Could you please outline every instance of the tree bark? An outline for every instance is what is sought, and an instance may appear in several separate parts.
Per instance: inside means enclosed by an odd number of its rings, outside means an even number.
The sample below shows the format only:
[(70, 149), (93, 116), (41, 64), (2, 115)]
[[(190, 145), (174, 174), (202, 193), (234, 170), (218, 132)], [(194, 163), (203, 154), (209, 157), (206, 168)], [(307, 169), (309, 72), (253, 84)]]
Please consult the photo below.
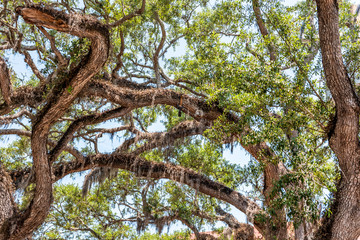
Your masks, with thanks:
[(8, 235), (11, 219), (15, 212), (16, 207), (15, 204), (12, 194), (13, 194), (13, 190), (12, 181), (10, 177), (6, 171), (0, 166), (0, 239), (8, 239)]
[(1, 239), (17, 240), (26, 238), (37, 228), (43, 223), (48, 214), (52, 200), (52, 177), (51, 164), (48, 159), (47, 140), (50, 128), (58, 118), (62, 116), (86, 84), (101, 68), (107, 59), (109, 47), (109, 33), (108, 28), (95, 19), (90, 17), (85, 17), (79, 14), (67, 14), (53, 9), (35, 5), (31, 5), (27, 7), (17, 7), (16, 12), (28, 23), (53, 29), (81, 37), (88, 37), (91, 41), (91, 48), (88, 54), (79, 65), (72, 69), (67, 76), (54, 86), (46, 100), (46, 104), (37, 115), (33, 123), (31, 138), (31, 144), (33, 163), (33, 167), (35, 175), (35, 185), (34, 196), (28, 208), (23, 212), (16, 215), (16, 219), (11, 227), (7, 228), (5, 234), (9, 237), (0, 238)]
[(0, 59), (0, 87), (3, 99), (8, 106), (11, 102), (12, 87), (10, 79), (10, 73), (8, 68), (3, 58), (1, 56)]
[[(270, 221), (267, 225), (266, 231), (264, 236), (266, 240), (281, 239), (288, 239), (286, 213), (284, 208), (279, 209), (275, 209), (274, 213), (271, 216)], [(272, 191), (275, 183), (279, 180), (281, 175), (283, 174), (281, 171), (281, 164), (276, 165), (272, 163), (268, 163), (264, 170), (264, 187), (265, 205), (269, 208), (273, 207), (270, 201), (279, 196), (271, 196)]]
[(74, 161), (54, 167), (54, 173), (56, 180), (58, 180), (69, 174), (86, 170), (96, 167), (108, 167), (117, 168), (130, 171), (141, 177), (145, 177), (157, 179), (169, 179), (189, 186), (204, 194), (211, 196), (229, 203), (237, 208), (246, 214), (250, 222), (254, 223), (254, 225), (263, 235), (266, 231), (265, 223), (257, 220), (257, 215), (261, 214), (265, 214), (259, 206), (253, 201), (239, 193), (218, 182), (214, 181), (207, 177), (194, 171), (178, 166), (172, 164), (148, 161), (131, 154), (113, 153), (115, 154), (99, 154), (86, 157), (84, 162)]
[(341, 240), (352, 240), (357, 239), (360, 234), (360, 151), (358, 135), (359, 133), (359, 117), (360, 107), (359, 100), (349, 77), (345, 66), (342, 59), (339, 30), (338, 4), (336, 0), (316, 0), (317, 6), (319, 25), (320, 44), (322, 55), (322, 60), (327, 84), (335, 101), (336, 115), (333, 121), (334, 125), (330, 130), (329, 135), (329, 143), (331, 148), (337, 156), (342, 174), (335, 198), (335, 203), (332, 210), (333, 213), (331, 223), (328, 227), (326, 239)]

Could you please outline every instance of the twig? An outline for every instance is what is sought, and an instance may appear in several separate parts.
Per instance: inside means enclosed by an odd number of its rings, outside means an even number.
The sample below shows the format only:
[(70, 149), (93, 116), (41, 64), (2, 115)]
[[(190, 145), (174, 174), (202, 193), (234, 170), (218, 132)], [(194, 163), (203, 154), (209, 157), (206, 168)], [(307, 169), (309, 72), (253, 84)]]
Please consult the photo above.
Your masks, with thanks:
[(43, 27), (39, 26), (38, 25), (39, 30), (48, 38), (50, 42), (51, 48), (54, 52), (59, 61), (60, 65), (65, 65), (66, 63), (66, 61), (60, 52), (56, 47), (55, 42), (55, 38), (48, 33)]
[(119, 20), (114, 22), (108, 25), (112, 28), (115, 27), (116, 27), (133, 18), (133, 17), (141, 15), (143, 12), (144, 14), (145, 8), (146, 0), (142, 0), (142, 4), (141, 8), (136, 11), (124, 16), (124, 17)]

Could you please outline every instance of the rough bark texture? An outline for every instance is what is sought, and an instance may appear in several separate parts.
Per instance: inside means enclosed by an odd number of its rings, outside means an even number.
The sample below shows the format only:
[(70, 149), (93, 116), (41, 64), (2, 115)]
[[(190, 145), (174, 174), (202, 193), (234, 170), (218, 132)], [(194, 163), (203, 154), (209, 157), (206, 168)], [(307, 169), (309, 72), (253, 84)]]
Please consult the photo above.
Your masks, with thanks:
[(7, 229), (11, 227), (11, 219), (15, 212), (16, 207), (15, 204), (12, 194), (13, 194), (13, 190), (12, 181), (8, 173), (0, 166), (0, 227), (0, 239), (8, 239), (8, 233)]
[[(275, 209), (274, 213), (271, 217), (271, 223), (267, 225), (266, 231), (264, 235), (265, 239), (288, 239), (288, 233), (286, 215), (285, 208)], [(281, 167), (275, 165), (270, 163), (265, 167), (264, 176), (264, 187), (265, 205), (270, 208), (273, 207), (271, 201), (275, 198), (279, 196), (271, 196), (272, 191), (275, 183), (279, 180), (281, 175), (284, 175), (280, 171)]]
[[(149, 89), (137, 90), (130, 88), (122, 88), (105, 81), (92, 81), (86, 90), (86, 94), (90, 94), (108, 99), (123, 106), (132, 108), (163, 104), (170, 105), (175, 107), (179, 106), (180, 99), (182, 99), (182, 109), (188, 114), (198, 120), (203, 120), (212, 121), (218, 118), (224, 111), (215, 105), (209, 105), (201, 100), (166, 89)], [(243, 131), (239, 133), (237, 139), (245, 150), (251, 154), (257, 160), (265, 164), (264, 179), (264, 193), (266, 197), (266, 203), (268, 207), (271, 200), (269, 196), (274, 184), (281, 176), (287, 172), (282, 163), (275, 165), (269, 159), (275, 159), (275, 155), (270, 148), (264, 141), (257, 144), (243, 144), (242, 137), (251, 133), (251, 129), (245, 127)], [(268, 227), (266, 235), (269, 240), (273, 235), (281, 239), (287, 239), (286, 217), (284, 209), (279, 209), (273, 219), (278, 227), (274, 228)], [(228, 113), (227, 119), (231, 122), (240, 122), (239, 117)], [(141, 152), (141, 148), (135, 151)]]
[(250, 222), (254, 223), (257, 228), (262, 232), (264, 231), (264, 223), (257, 222), (256, 215), (262, 213), (262, 209), (257, 204), (240, 193), (229, 188), (222, 184), (212, 180), (205, 176), (194, 171), (178, 166), (172, 164), (160, 163), (148, 161), (130, 154), (124, 154), (118, 153), (116, 154), (99, 154), (85, 158), (84, 162), (75, 161), (67, 164), (63, 164), (54, 168), (54, 175), (57, 180), (71, 173), (83, 171), (95, 167), (102, 167), (104, 166), (122, 169), (134, 172), (137, 176), (146, 177), (157, 179), (165, 178), (185, 184), (207, 195), (215, 197), (231, 204), (247, 215)]
[(242, 224), (241, 226), (234, 231), (234, 234), (233, 239), (236, 240), (254, 240), (254, 228), (250, 225), (246, 224)]
[(31, 136), (31, 145), (36, 186), (34, 196), (28, 209), (17, 217), (16, 223), (12, 226), (4, 233), (9, 235), (8, 239), (21, 239), (25, 238), (33, 232), (45, 219), (48, 213), (52, 200), (52, 179), (51, 166), (48, 160), (47, 145), (47, 139), (50, 128), (57, 119), (61, 117), (89, 80), (99, 71), (107, 59), (109, 47), (109, 34), (108, 29), (95, 19), (77, 14), (66, 14), (56, 10), (34, 5), (35, 6), (21, 7), (16, 8), (16, 12), (23, 17), (26, 22), (32, 24), (49, 28), (68, 33), (81, 37), (88, 37), (91, 41), (91, 48), (89, 53), (79, 65), (71, 70), (65, 78), (60, 80), (58, 84), (52, 89), (46, 100), (46, 104), (38, 114), (33, 124)]
[(328, 227), (328, 232), (327, 239), (345, 239), (352, 240), (357, 238), (360, 234), (360, 170), (359, 141), (358, 137), (359, 131), (359, 100), (349, 77), (345, 66), (342, 59), (339, 31), (338, 4), (336, 0), (316, 0), (317, 6), (319, 22), (320, 45), (322, 54), (322, 60), (327, 84), (335, 101), (336, 109), (336, 118), (334, 126), (329, 136), (329, 142), (332, 149), (337, 156), (342, 173), (342, 177), (337, 191), (333, 213), (332, 225)]
[[(69, 150), (68, 142), (72, 140), (74, 133), (82, 127), (90, 124), (94, 124), (114, 117), (118, 117), (128, 112), (132, 109), (147, 106), (162, 104), (178, 107), (180, 99), (182, 98), (182, 110), (199, 121), (190, 126), (186, 123), (183, 123), (175, 129), (167, 133), (153, 134), (148, 143), (136, 149), (134, 153), (137, 154), (161, 145), (167, 145), (179, 138), (193, 135), (200, 134), (207, 129), (207, 122), (216, 120), (224, 111), (215, 105), (209, 105), (204, 101), (171, 90), (163, 89), (135, 89), (129, 84), (125, 89), (114, 85), (108, 82), (95, 80), (91, 82), (83, 91), (81, 94), (87, 96), (98, 96), (109, 100), (114, 103), (120, 104), (122, 107), (99, 114), (86, 116), (73, 122), (55, 147), (50, 153), (50, 158), (52, 162), (65, 147)], [(264, 192), (269, 195), (274, 183), (282, 174), (286, 173), (285, 167), (281, 164), (275, 165), (267, 160), (275, 158), (275, 155), (266, 143), (262, 142), (254, 145), (248, 144), (241, 145), (257, 160), (266, 164), (264, 175)], [(37, 98), (39, 89), (35, 88), (32, 94), (28, 94), (31, 98), (23, 98), (21, 94), (15, 93), (13, 98), (17, 104), (13, 107), (31, 102), (42, 101), (42, 98)], [(278, 235), (280, 231), (282, 236), (285, 234), (282, 227), (272, 229), (268, 228), (267, 230), (259, 229), (267, 236)], [(251, 133), (251, 129), (245, 128), (242, 132), (238, 133), (234, 139), (241, 141), (241, 137)], [(237, 122), (241, 119), (234, 115), (228, 113), (227, 117), (229, 122)], [(129, 147), (125, 145), (125, 150)]]
[(316, 224), (304, 221), (304, 222), (299, 225), (297, 229), (296, 227), (294, 234), (295, 236), (295, 240), (309, 240), (314, 239), (315, 230), (317, 230), (313, 228), (317, 227)]
[[(122, 169), (134, 172), (138, 176), (158, 179), (164, 178), (186, 184), (200, 192), (227, 202), (244, 212), (259, 231), (268, 239), (288, 239), (288, 233), (285, 209), (278, 209), (267, 223), (257, 221), (256, 215), (262, 213), (262, 209), (254, 202), (228, 187), (194, 171), (173, 165), (147, 161), (138, 157), (141, 153), (159, 147), (169, 146), (179, 139), (201, 134), (210, 127), (219, 116), (224, 115), (228, 123), (239, 123), (241, 119), (240, 115), (225, 112), (216, 102), (208, 103), (205, 96), (199, 93), (200, 98), (184, 94), (173, 90), (157, 88), (132, 82), (118, 76), (117, 72), (121, 63), (121, 56), (124, 52), (125, 47), (123, 38), (117, 64), (110, 80), (104, 75), (103, 79), (99, 76), (94, 77), (107, 60), (110, 46), (108, 29), (120, 25), (145, 11), (145, 0), (143, 0), (141, 8), (117, 21), (105, 25), (92, 16), (86, 16), (75, 13), (67, 14), (47, 7), (32, 5), (16, 8), (16, 12), (28, 23), (37, 26), (51, 40), (51, 47), (62, 65), (66, 63), (57, 49), (53, 39), (46, 31), (44, 27), (67, 33), (83, 38), (90, 38), (91, 48), (78, 66), (70, 67), (49, 89), (45, 79), (37, 69), (29, 54), (25, 54), (26, 60), (41, 83), (39, 87), (21, 87), (13, 91), (11, 85), (9, 71), (4, 60), (0, 57), (0, 86), (4, 103), (0, 105), (0, 115), (4, 115), (21, 106), (42, 107), (37, 115), (32, 118), (32, 131), (13, 129), (1, 129), (0, 135), (11, 134), (30, 137), (35, 177), (30, 179), (36, 186), (33, 199), (28, 209), (21, 213), (17, 213), (12, 198), (12, 181), (4, 170), (0, 169), (0, 233), (0, 239), (23, 239), (30, 235), (44, 220), (48, 213), (52, 200), (52, 183), (70, 173), (82, 171), (95, 167), (109, 167)], [(342, 59), (339, 36), (338, 9), (337, 2), (332, 0), (317, 0), (320, 41), (324, 69), (327, 83), (336, 104), (336, 115), (333, 121), (334, 126), (329, 133), (329, 143), (338, 159), (342, 174), (332, 209), (333, 215), (326, 224), (322, 235), (318, 234), (318, 239), (356, 239), (360, 234), (360, 151), (358, 135), (360, 106), (358, 97), (351, 82)], [(99, 154), (85, 157), (69, 143), (88, 126), (114, 118), (123, 117), (135, 109), (159, 104), (173, 106), (196, 120), (182, 122), (167, 132), (149, 133), (145, 131), (141, 132), (130, 125), (115, 130), (127, 129), (136, 136), (127, 140), (112, 154)], [(264, 164), (264, 187), (265, 207), (271, 207), (272, 198), (271, 194), (274, 184), (287, 170), (282, 163), (274, 164), (275, 154), (266, 142), (260, 142), (256, 144), (245, 144), (242, 138), (252, 133), (251, 128), (245, 127), (232, 133), (231, 141), (237, 141), (258, 161)], [(95, 97), (107, 100), (117, 106), (113, 109), (80, 117), (72, 122), (57, 142), (49, 139), (49, 132), (54, 123), (59, 120), (69, 108), (75, 99)], [(158, 62), (166, 37), (165, 28), (157, 14), (156, 19), (161, 28), (162, 37), (153, 58), (155, 75), (159, 87), (161, 75), (166, 81)], [(264, 39), (268, 39), (270, 35), (261, 11), (259, 1), (252, 0), (253, 9), (258, 26)], [(253, 239), (253, 232), (246, 226), (237, 226), (233, 227), (238, 229), (234, 239)], [(76, 160), (53, 167), (52, 165), (63, 150), (75, 156)], [(15, 186), (31, 173), (30, 169), (23, 169), (11, 174)], [(271, 44), (267, 44), (271, 61), (276, 61), (276, 48)], [(299, 239), (306, 239), (306, 223), (305, 228), (299, 229), (297, 235)], [(18, 116), (0, 117), (0, 121), (10, 121)], [(49, 146), (53, 147), (51, 151), (47, 151)], [(130, 147), (137, 144), (137, 148)]]
[(0, 58), (0, 81), (1, 93), (5, 103), (9, 105), (11, 103), (12, 85), (11, 85), (9, 69), (8, 69), (4, 60), (1, 56)]

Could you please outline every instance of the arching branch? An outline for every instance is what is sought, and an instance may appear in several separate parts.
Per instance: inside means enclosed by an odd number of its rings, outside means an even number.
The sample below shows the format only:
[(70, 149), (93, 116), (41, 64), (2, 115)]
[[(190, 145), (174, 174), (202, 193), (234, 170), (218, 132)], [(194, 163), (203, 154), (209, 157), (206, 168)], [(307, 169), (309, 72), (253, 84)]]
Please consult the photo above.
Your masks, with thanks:
[(120, 107), (115, 109), (114, 109), (101, 113), (88, 115), (80, 118), (76, 120), (70, 125), (57, 144), (52, 150), (50, 153), (50, 162), (53, 162), (58, 156), (67, 144), (72, 140), (74, 133), (80, 129), (82, 127), (88, 125), (100, 123), (107, 120), (118, 117), (123, 116), (131, 111), (131, 109), (129, 108)]
[(101, 68), (107, 59), (109, 48), (109, 32), (107, 28), (96, 19), (78, 14), (67, 14), (53, 9), (35, 5), (31, 5), (27, 7), (17, 7), (16, 11), (27, 23), (60, 31), (81, 37), (86, 37), (90, 39), (91, 43), (91, 49), (85, 59), (64, 78), (60, 80), (58, 84), (54, 86), (46, 100), (46, 104), (36, 117), (36, 119), (33, 124), (31, 139), (31, 144), (36, 186), (34, 196), (30, 205), (27, 210), (18, 217), (15, 224), (7, 229), (8, 239), (12, 240), (25, 238), (31, 233), (43, 222), (47, 215), (52, 201), (52, 191), (51, 168), (48, 162), (47, 147), (47, 138), (51, 126), (58, 118), (62, 116), (85, 85)]
[(118, 153), (114, 154), (99, 154), (86, 157), (85, 162), (82, 163), (77, 161), (62, 164), (58, 166), (54, 167), (54, 174), (57, 180), (71, 173), (82, 171), (95, 167), (108, 167), (117, 168), (134, 172), (139, 177), (145, 177), (157, 179), (169, 179), (189, 186), (204, 194), (214, 197), (229, 203), (237, 208), (248, 216), (250, 222), (254, 223), (257, 228), (261, 231), (264, 231), (264, 224), (256, 220), (256, 215), (262, 213), (262, 209), (257, 204), (240, 193), (229, 188), (222, 184), (212, 180), (205, 176), (189, 169), (171, 164), (147, 161), (131, 154), (125, 154)]
[[(182, 122), (167, 132), (162, 132), (148, 133), (142, 138), (140, 135), (139, 140), (144, 139), (148, 140), (147, 142), (140, 146), (135, 149), (132, 154), (138, 155), (146, 151), (159, 147), (167, 146), (173, 144), (176, 140), (191, 136), (202, 134), (205, 130), (209, 129), (210, 125), (201, 122), (193, 121), (186, 121)], [(136, 136), (135, 139), (136, 141)]]

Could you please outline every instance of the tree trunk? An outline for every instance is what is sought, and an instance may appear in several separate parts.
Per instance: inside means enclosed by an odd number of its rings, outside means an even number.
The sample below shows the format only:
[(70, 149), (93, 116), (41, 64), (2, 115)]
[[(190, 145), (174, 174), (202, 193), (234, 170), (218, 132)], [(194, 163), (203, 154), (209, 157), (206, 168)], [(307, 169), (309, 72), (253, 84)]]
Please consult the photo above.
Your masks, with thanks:
[(346, 240), (352, 240), (357, 239), (360, 234), (360, 162), (359, 127), (359, 119), (360, 107), (359, 100), (348, 74), (342, 58), (339, 28), (338, 4), (336, 0), (316, 0), (318, 16), (320, 43), (322, 57), (322, 61), (327, 84), (335, 102), (336, 114), (333, 120), (333, 125), (328, 133), (329, 141), (329, 145), (336, 155), (338, 160), (342, 175), (337, 191), (332, 209), (332, 216), (326, 227), (327, 233), (326, 239), (323, 234), (319, 239)]
[(306, 222), (305, 220), (297, 227), (299, 228), (294, 229), (295, 240), (309, 240), (314, 239), (314, 230), (316, 227), (317, 226), (309, 222)]
[(339, 185), (337, 194), (336, 195), (334, 210), (333, 214), (334, 214), (331, 231), (331, 239), (343, 240), (341, 239), (356, 240), (360, 235), (360, 177), (358, 173), (348, 177), (343, 176)]
[[(281, 208), (282, 209), (276, 209), (271, 216), (270, 220), (267, 224), (266, 231), (264, 236), (266, 240), (283, 239), (288, 239), (287, 227), (287, 223), (285, 209)], [(282, 174), (280, 168), (281, 170), (280, 164), (276, 165), (270, 162), (264, 169), (264, 185), (265, 205), (269, 208), (273, 207), (271, 201), (279, 196), (270, 196), (273, 189), (275, 182), (279, 180)]]
[(15, 203), (12, 194), (13, 190), (12, 183), (11, 179), (7, 172), (1, 167), (0, 168), (0, 240), (4, 240), (8, 239), (8, 230), (11, 225), (9, 221), (14, 214), (15, 212)]

